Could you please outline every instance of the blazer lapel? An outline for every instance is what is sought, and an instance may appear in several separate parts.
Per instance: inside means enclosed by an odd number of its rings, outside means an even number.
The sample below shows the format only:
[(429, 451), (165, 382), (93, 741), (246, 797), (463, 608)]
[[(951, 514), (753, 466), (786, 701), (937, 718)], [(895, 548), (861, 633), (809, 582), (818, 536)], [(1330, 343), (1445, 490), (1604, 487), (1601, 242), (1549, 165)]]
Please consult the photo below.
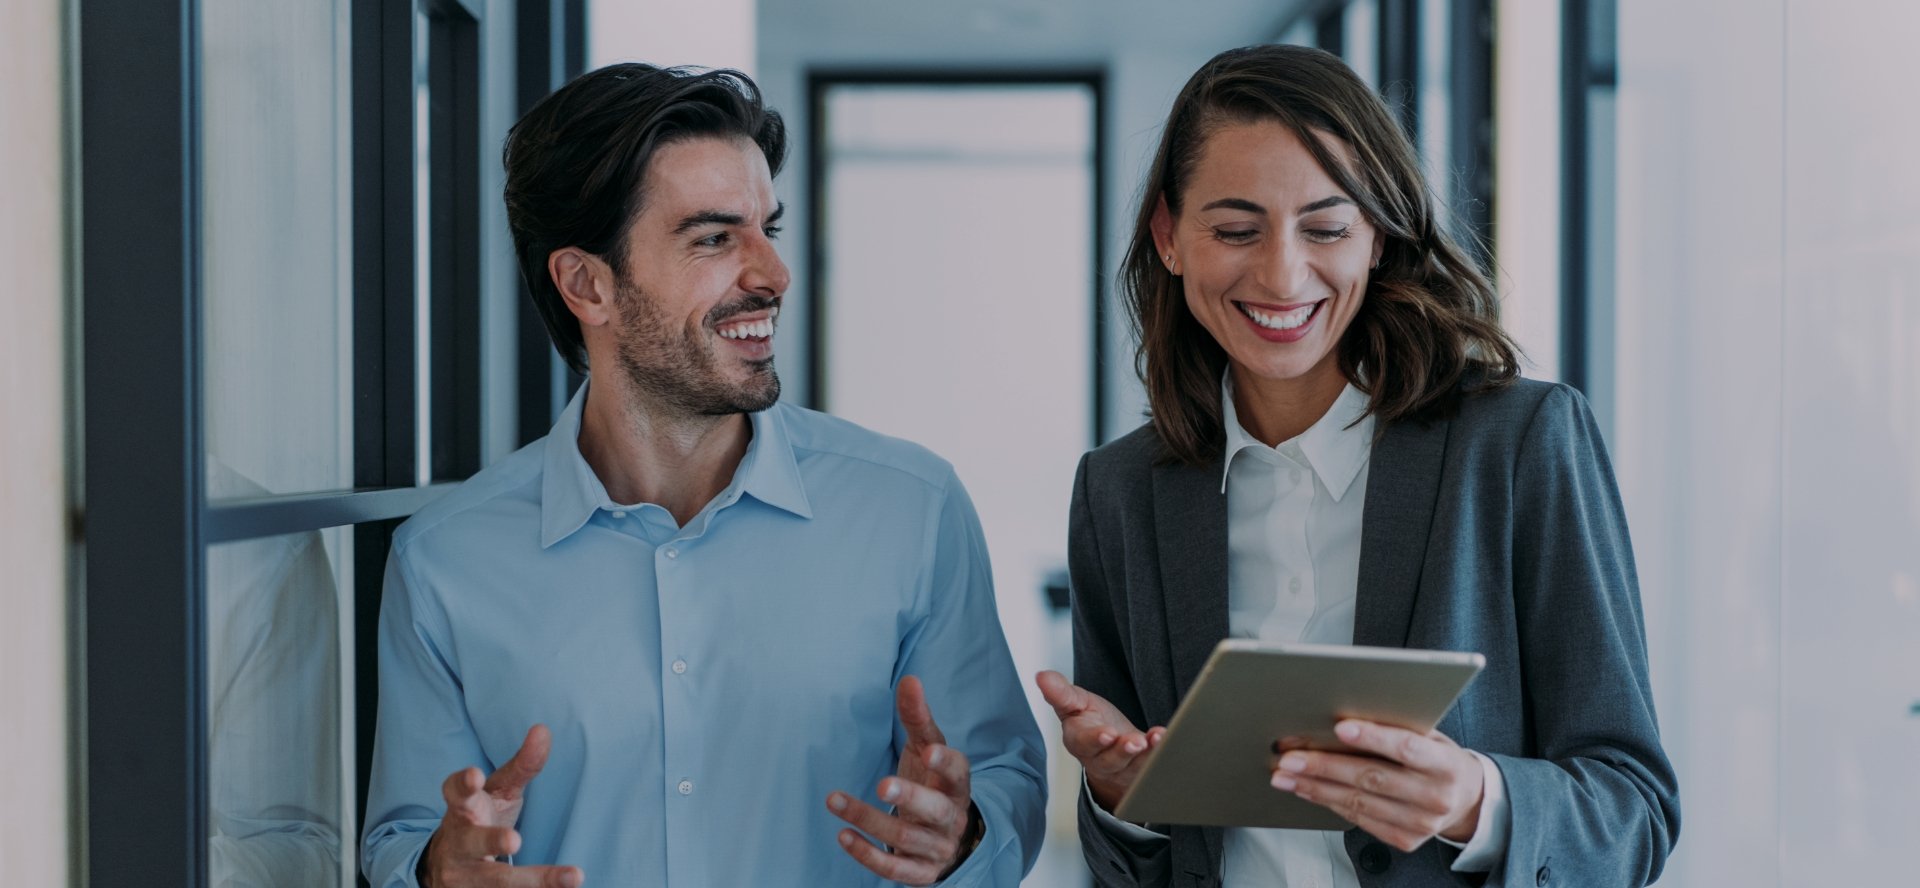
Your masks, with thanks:
[(1364, 510), (1355, 613), (1354, 645), (1404, 648), (1406, 644), (1441, 481), (1450, 420), (1438, 420), (1428, 423), (1408, 421), (1392, 424), (1372, 450)]
[(1221, 465), (1217, 459), (1204, 467), (1170, 464), (1156, 465), (1153, 470), (1155, 526), (1161, 579), (1161, 591), (1170, 643), (1176, 700), (1184, 698), (1217, 642), (1227, 636), (1229, 629), (1227, 577), (1227, 501), (1220, 491)]

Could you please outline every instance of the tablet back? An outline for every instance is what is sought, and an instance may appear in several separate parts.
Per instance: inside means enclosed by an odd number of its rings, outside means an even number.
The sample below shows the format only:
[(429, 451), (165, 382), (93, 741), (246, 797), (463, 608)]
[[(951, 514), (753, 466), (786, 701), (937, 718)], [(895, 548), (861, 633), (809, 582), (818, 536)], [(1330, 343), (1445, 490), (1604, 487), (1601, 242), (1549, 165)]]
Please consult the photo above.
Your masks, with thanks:
[(1481, 654), (1329, 645), (1277, 645), (1230, 639), (1219, 643), (1172, 720), (1169, 730), (1114, 813), (1125, 820), (1148, 823), (1342, 830), (1352, 826), (1329, 810), (1273, 788), (1269, 782), (1278, 760), (1272, 746), (1279, 737), (1298, 737), (1314, 748), (1346, 750), (1332, 730), (1339, 719), (1354, 717), (1424, 732), (1433, 728), (1485, 662)]

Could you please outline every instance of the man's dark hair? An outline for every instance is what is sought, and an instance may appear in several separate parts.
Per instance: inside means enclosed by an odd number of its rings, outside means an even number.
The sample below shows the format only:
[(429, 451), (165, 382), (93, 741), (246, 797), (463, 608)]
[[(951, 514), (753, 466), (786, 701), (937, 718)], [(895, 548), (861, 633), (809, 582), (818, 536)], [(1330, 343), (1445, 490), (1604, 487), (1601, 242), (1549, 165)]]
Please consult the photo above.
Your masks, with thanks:
[(547, 268), (552, 251), (572, 246), (604, 258), (620, 276), (625, 274), (625, 234), (644, 203), (645, 174), (652, 156), (663, 145), (694, 138), (733, 137), (749, 139), (764, 152), (771, 172), (777, 175), (785, 160), (786, 136), (781, 117), (765, 105), (754, 81), (738, 71), (661, 68), (637, 62), (606, 66), (576, 78), (535, 105), (508, 133), (503, 154), (506, 177), (504, 196), (516, 253), (532, 300), (562, 358), (576, 371), (585, 373), (587, 358), (579, 322), (567, 308)]

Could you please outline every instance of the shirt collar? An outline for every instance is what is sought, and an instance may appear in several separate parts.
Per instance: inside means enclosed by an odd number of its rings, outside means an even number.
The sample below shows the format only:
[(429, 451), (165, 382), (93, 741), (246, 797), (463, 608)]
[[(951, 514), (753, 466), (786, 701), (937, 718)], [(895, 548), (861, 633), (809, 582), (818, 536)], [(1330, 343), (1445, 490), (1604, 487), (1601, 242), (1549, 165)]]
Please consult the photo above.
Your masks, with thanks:
[[(1294, 445), (1337, 503), (1342, 499), (1370, 457), (1375, 419), (1367, 413), (1367, 397), (1349, 382), (1326, 414), (1304, 432), (1280, 446)], [(1222, 378), (1222, 410), (1226, 441), (1221, 487), (1224, 494), (1235, 455), (1250, 447), (1268, 451), (1275, 450), (1252, 436), (1238, 420), (1229, 369)]]
[[(546, 439), (542, 488), (541, 547), (549, 547), (579, 530), (601, 509), (617, 509), (632, 505), (613, 503), (603, 484), (580, 453), (578, 440), (588, 385), (583, 383), (560, 415)], [(779, 404), (767, 410), (749, 414), (753, 436), (732, 481), (719, 498), (729, 504), (740, 492), (805, 519), (813, 517), (786, 426), (784, 412)]]

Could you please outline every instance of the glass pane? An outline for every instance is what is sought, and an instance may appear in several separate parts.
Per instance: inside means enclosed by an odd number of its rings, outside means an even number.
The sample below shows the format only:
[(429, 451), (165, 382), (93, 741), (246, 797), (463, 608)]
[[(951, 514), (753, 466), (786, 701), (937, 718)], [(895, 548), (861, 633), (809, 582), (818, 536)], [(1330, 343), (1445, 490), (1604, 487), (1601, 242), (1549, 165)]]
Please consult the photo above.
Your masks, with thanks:
[(348, 72), (344, 3), (258, 3), (251, 0), (204, 0), (200, 13), (203, 62), (199, 108), (202, 122), (203, 375), (205, 438), (210, 460), (269, 493), (295, 493), (351, 487), (351, 313), (347, 231), (349, 199)]
[[(1093, 391), (1093, 95), (1080, 86), (844, 87), (829, 93), (830, 143), (827, 186), (826, 407), (839, 416), (926, 445), (953, 463), (977, 505), (992, 556), (1000, 615), (1014, 657), (1023, 674), (1070, 665), (1068, 634), (1042, 602), (1047, 574), (1065, 568), (1066, 515), (1075, 463), (1091, 443)], [(1074, 833), (1073, 793), (1056, 791), (1049, 821), (1053, 831), (1029, 884), (1066, 884), (1085, 872)], [(1079, 778), (1071, 758), (1054, 746), (1054, 786), (1072, 786)], [(1028, 692), (1043, 730), (1057, 734), (1057, 721), (1029, 684)]]
[[(342, 669), (349, 643), (342, 615), (351, 612), (350, 527), (216, 545), (207, 550), (208, 793), (210, 802), (209, 868), (213, 887), (272, 886), (279, 888), (341, 888), (352, 884), (354, 818), (347, 805), (352, 796), (346, 738), (352, 729)], [(224, 493), (233, 477), (218, 479)]]

